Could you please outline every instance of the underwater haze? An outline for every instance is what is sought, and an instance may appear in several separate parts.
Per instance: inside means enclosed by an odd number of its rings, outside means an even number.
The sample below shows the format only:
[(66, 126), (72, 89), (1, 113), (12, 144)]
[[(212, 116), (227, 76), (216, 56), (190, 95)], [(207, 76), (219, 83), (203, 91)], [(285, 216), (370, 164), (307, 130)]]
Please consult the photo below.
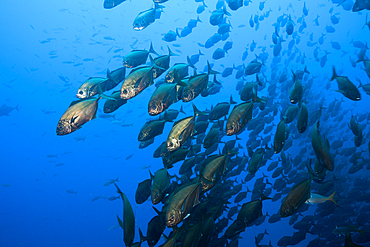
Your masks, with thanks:
[(370, 3), (366, 0), (292, 1), (206, 0), (143, 0), (15, 1), (2, 0), (0, 53), (1, 97), (0, 104), (1, 148), (0, 185), (1, 202), (0, 246), (275, 246), (370, 246), (370, 66), (368, 42), (370, 38)]

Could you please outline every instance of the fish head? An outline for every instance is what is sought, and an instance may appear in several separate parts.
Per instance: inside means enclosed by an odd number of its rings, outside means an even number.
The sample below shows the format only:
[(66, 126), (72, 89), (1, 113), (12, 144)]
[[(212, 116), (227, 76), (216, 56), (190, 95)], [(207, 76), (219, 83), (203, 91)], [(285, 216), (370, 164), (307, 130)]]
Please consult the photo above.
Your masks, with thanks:
[(173, 71), (169, 71), (166, 75), (165, 77), (165, 81), (169, 83), (173, 83), (174, 79), (174, 72)]
[(195, 96), (194, 91), (190, 90), (184, 90), (182, 94), (182, 98), (183, 102), (189, 102), (195, 98)]
[(133, 87), (122, 87), (120, 96), (122, 100), (123, 99), (129, 99), (133, 98), (136, 94), (136, 93)]
[(78, 97), (76, 98), (83, 99), (88, 98), (90, 97), (89, 92), (89, 90), (85, 87), (80, 87), (77, 92), (76, 96)]
[(282, 218), (287, 217), (293, 214), (294, 212), (294, 207), (288, 204), (283, 204), (280, 209), (280, 215)]
[(149, 105), (148, 109), (149, 115), (154, 116), (159, 114), (163, 112), (164, 109), (163, 104), (162, 102), (150, 102)]
[(68, 121), (64, 119), (62, 121), (61, 119), (58, 123), (56, 131), (57, 135), (66, 135), (72, 133), (74, 131), (72, 127), (72, 124)]
[(201, 179), (201, 188), (203, 192), (205, 192), (211, 189), (214, 185), (214, 183), (210, 182), (205, 179)]
[(144, 141), (147, 137), (148, 136), (148, 132), (140, 132), (138, 137), (138, 141)]
[(162, 192), (160, 190), (156, 189), (155, 189), (153, 190), (152, 190), (151, 194), (151, 198), (152, 202), (154, 205), (159, 203), (162, 199)]
[(172, 227), (176, 225), (181, 222), (180, 212), (176, 210), (172, 210), (166, 214), (166, 226), (168, 227)]
[(229, 122), (228, 124), (227, 122), (226, 128), (226, 132), (227, 136), (230, 136), (238, 132), (240, 128), (239, 123), (235, 122)]
[(180, 149), (180, 145), (181, 145), (179, 140), (174, 138), (167, 140), (167, 150), (171, 152), (172, 151), (174, 151), (178, 149), (179, 147)]

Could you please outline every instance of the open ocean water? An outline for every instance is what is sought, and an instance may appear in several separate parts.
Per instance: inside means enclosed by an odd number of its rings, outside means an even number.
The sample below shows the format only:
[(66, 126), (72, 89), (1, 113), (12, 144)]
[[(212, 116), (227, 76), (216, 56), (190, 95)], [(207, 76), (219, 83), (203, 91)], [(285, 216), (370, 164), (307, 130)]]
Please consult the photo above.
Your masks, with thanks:
[[(370, 39), (370, 3), (366, 0), (297, 1), (173, 0), (156, 4), (149, 0), (113, 1), (94, 0), (64, 1), (16, 1), (2, 0), (1, 5), (0, 73), (1, 77), (0, 119), (1, 137), (0, 196), (0, 246), (126, 246), (139, 241), (139, 227), (147, 239), (155, 237), (153, 232), (148, 233), (148, 222), (157, 215), (152, 206), (161, 211), (164, 204), (175, 204), (175, 197), (184, 200), (177, 208), (181, 215), (177, 227), (172, 228), (165, 207), (161, 215), (162, 220), (149, 228), (158, 230), (159, 246), (167, 242), (159, 230), (165, 227), (164, 234), (169, 239), (165, 246), (345, 246), (370, 246), (370, 127), (370, 65), (368, 48)], [(168, 109), (182, 110), (176, 118), (164, 123), (163, 134), (159, 125), (153, 143), (142, 149), (138, 136), (146, 122), (169, 118), (167, 114), (152, 116), (148, 114), (148, 104), (153, 94), (170, 69), (154, 80), (149, 56), (139, 67), (148, 66), (144, 78), (133, 84), (137, 94), (112, 113), (103, 113), (106, 97), (118, 90), (118, 101), (135, 68), (125, 68), (125, 77), (113, 75), (113, 71), (120, 69), (132, 50), (149, 50), (151, 43), (156, 53), (149, 54), (153, 59), (171, 53), (169, 67), (182, 62), (185, 75), (175, 70), (174, 82), (186, 86), (174, 86), (166, 100), (173, 99)], [(104, 94), (98, 101), (96, 118), (79, 125), (83, 113), (94, 118), (94, 100), (84, 99), (78, 103), (91, 102), (87, 105), (81, 106), (66, 118), (65, 124), (78, 128), (71, 133), (56, 133), (58, 122), (76, 97), (82, 84), (92, 77), (99, 77), (98, 82), (107, 83), (107, 68), (114, 78), (109, 82), (118, 85), (109, 91), (100, 84), (94, 89)], [(181, 147), (187, 155), (172, 165), (166, 146), (161, 150), (162, 157), (154, 158), (153, 153), (168, 137), (176, 121), (193, 116), (193, 104), (206, 115), (191, 119)], [(162, 202), (153, 205), (150, 195), (141, 205), (134, 201), (138, 183), (151, 178), (148, 169), (153, 174), (152, 187), (142, 190), (148, 192), (160, 183)], [(206, 160), (210, 157), (225, 157), (225, 162), (210, 175), (212, 188), (203, 192)], [(237, 120), (242, 126), (235, 135), (226, 123), (234, 118), (233, 107), (250, 101), (250, 110), (244, 110)], [(235, 102), (226, 113), (216, 119), (208, 120), (209, 111), (219, 103), (229, 104), (230, 94)], [(334, 193), (335, 202), (319, 200), (311, 206), (304, 202), (316, 193), (326, 198)], [(131, 203), (134, 220), (130, 220), (129, 206), (124, 207), (114, 182), (126, 196), (125, 204)], [(244, 210), (252, 201), (261, 206), (259, 190), (271, 199), (262, 200), (262, 208)], [(165, 166), (169, 173), (159, 181), (153, 175)], [(194, 185), (192, 193), (174, 197), (179, 190)], [(286, 196), (293, 198), (289, 215), (282, 209), (287, 202)], [(135, 18), (144, 18), (141, 27), (133, 29)], [(183, 161), (194, 164), (179, 174)], [(312, 164), (312, 181), (306, 167), (310, 159)], [(123, 229), (119, 226), (117, 216), (128, 224)], [(193, 86), (199, 75), (203, 76), (201, 85)], [(307, 106), (308, 118), (298, 113)], [(296, 190), (301, 181), (307, 181), (304, 189)], [(231, 151), (228, 156), (223, 150), (227, 142)], [(197, 95), (188, 103), (189, 92)], [(149, 20), (148, 13), (156, 16), (153, 22)], [(333, 79), (333, 67), (339, 77)], [(307, 128), (296, 128), (303, 122)], [(214, 77), (209, 68), (219, 73)], [(136, 17), (145, 10), (145, 17)], [(114, 8), (107, 7), (116, 1)], [(145, 240), (141, 246), (149, 246)]]

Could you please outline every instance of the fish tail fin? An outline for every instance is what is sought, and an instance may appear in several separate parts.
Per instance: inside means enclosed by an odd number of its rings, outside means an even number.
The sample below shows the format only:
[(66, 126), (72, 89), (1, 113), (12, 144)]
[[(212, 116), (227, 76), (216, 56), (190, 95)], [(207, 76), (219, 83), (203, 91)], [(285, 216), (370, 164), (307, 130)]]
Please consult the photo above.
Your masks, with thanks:
[(232, 95), (230, 95), (230, 104), (235, 104), (238, 103), (234, 101), (232, 97)]
[(199, 48), (199, 55), (204, 55), (201, 51)]
[(183, 109), (183, 108), (182, 104), (179, 111), (180, 112), (184, 114), (186, 114)]
[(187, 57), (187, 61), (188, 65), (194, 69), (195, 69), (195, 67), (192, 63), (188, 55)]
[(180, 39), (181, 37), (178, 31), (178, 28), (176, 28), (176, 34)]
[(169, 54), (168, 56), (179, 56), (179, 55), (174, 53), (171, 51), (169, 46), (167, 46)]
[(333, 74), (330, 80), (331, 81), (332, 81), (338, 77), (338, 76), (336, 72), (334, 65), (333, 68)]
[(19, 113), (19, 105), (18, 103), (14, 109), (18, 111)]
[(118, 176), (115, 180), (116, 182), (120, 182), (119, 179), (119, 178)]
[(199, 17), (199, 14), (197, 17), (197, 22), (201, 22), (202, 24), (202, 22)]
[(219, 72), (212, 70), (211, 65), (210, 67), (209, 61), (207, 61), (208, 73), (209, 74), (221, 74)]
[(98, 98), (102, 98), (111, 100), (116, 101), (117, 101), (117, 99), (110, 97), (104, 94), (102, 88), (101, 89), (101, 84), (98, 84), (97, 88), (98, 90)]
[(357, 232), (363, 237), (365, 237), (363, 233), (367, 231), (365, 230), (361, 230), (357, 229)]
[(334, 196), (336, 192), (335, 190), (329, 197), (328, 199), (335, 204), (339, 206), (336, 201), (335, 202)]
[(155, 67), (155, 68), (163, 70), (167, 70), (159, 66), (155, 63), (155, 61), (152, 56), (149, 56), (151, 62), (151, 66)]
[(267, 197), (267, 196), (263, 194), (263, 191), (262, 193), (260, 189), (259, 192), (261, 196), (261, 201), (262, 201), (269, 199), (273, 199), (269, 197)]
[(148, 240), (148, 238), (144, 236), (139, 226), (139, 230), (140, 242), (141, 243)]
[(206, 115), (206, 113), (199, 110), (198, 110), (196, 106), (192, 103), (193, 108), (194, 112), (194, 116), (199, 116)]
[(122, 221), (119, 217), (120, 216), (116, 215), (119, 225), (122, 229), (124, 229), (124, 225)]
[[(155, 51), (153, 47), (152, 43), (151, 41), (149, 52), (157, 55), (158, 56), (160, 55)], [(156, 6), (157, 6), (157, 5), (156, 4)], [(159, 6), (159, 5), (158, 4), (158, 6)]]
[(309, 74), (311, 73), (307, 70), (307, 66), (305, 64), (304, 72)]

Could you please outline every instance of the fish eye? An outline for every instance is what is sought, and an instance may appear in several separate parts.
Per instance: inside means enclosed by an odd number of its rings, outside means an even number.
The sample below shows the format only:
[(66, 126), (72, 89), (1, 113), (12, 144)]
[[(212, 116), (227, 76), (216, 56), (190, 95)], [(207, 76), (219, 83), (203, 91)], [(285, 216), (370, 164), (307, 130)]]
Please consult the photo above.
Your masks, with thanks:
[(152, 108), (154, 110), (156, 110), (156, 105), (153, 105)]
[(169, 146), (172, 147), (173, 146), (173, 142), (170, 142)]
[(122, 93), (125, 94), (127, 94), (127, 89), (124, 89)]
[(78, 93), (81, 95), (83, 95), (83, 91), (81, 89)]

